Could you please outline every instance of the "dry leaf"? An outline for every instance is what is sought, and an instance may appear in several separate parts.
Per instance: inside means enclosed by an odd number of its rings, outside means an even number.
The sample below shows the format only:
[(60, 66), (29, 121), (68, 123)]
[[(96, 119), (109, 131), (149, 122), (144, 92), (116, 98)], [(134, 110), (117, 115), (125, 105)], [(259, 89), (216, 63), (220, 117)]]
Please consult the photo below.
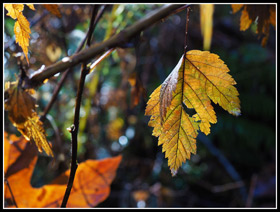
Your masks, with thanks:
[(18, 85), (18, 81), (10, 83), (10, 82), (6, 83), (5, 88), (5, 95), (8, 97), (5, 101), (5, 110), (7, 110), (9, 118), (13, 124), (22, 134), (26, 139), (34, 141), (40, 152), (44, 149), (47, 154), (53, 156), (51, 148), (46, 138), (45, 132), (41, 122), (35, 110), (35, 99), (29, 94), (34, 92), (34, 89), (24, 90)]
[[(69, 176), (70, 170), (63, 173), (49, 184), (38, 188), (33, 188), (30, 183), (33, 172), (37, 159), (36, 150), (30, 148), (29, 143), (23, 139), (18, 139), (14, 136), (9, 136), (5, 133), (4, 141), (5, 153), (4, 167), (8, 167), (5, 173), (5, 177), (8, 181), (12, 191), (16, 203), (19, 208), (35, 208), (56, 207), (60, 207), (65, 191)], [(99, 160), (90, 160), (80, 163), (76, 172), (74, 184), (66, 207), (93, 207), (103, 201), (109, 196), (110, 190), (110, 186), (116, 174), (116, 171), (122, 158), (121, 156)], [(11, 200), (11, 193), (5, 184), (4, 195), (6, 201)], [(28, 158), (28, 161), (22, 164), (19, 158)], [(12, 167), (14, 169), (17, 167), (16, 171), (11, 172)]]
[[(186, 53), (185, 65), (182, 58), (167, 78), (164, 90), (161, 85), (152, 93), (146, 107), (145, 115), (151, 115), (149, 126), (155, 127), (152, 134), (159, 137), (158, 145), (163, 145), (163, 151), (168, 159), (168, 164), (174, 176), (183, 162), (190, 158), (191, 153), (196, 154), (196, 138), (199, 130), (206, 134), (210, 134), (210, 124), (217, 123), (215, 112), (211, 104), (211, 100), (233, 115), (240, 115), (240, 103), (237, 90), (234, 86), (236, 83), (232, 77), (228, 74), (229, 70), (222, 60), (220, 60), (218, 55), (213, 54), (207, 51), (192, 50)], [(194, 115), (188, 115), (186, 110), (195, 111)], [(165, 102), (168, 104), (161, 104)]]
[(232, 5), (233, 13), (235, 13), (242, 9), (242, 13), (240, 19), (240, 30), (243, 31), (247, 30), (254, 21), (257, 21), (257, 29), (256, 33), (263, 38), (262, 39), (262, 46), (265, 46), (267, 42), (269, 35), (269, 31), (270, 25), (271, 25), (275, 27), (276, 21), (276, 12), (275, 5), (271, 4), (267, 5), (252, 5), (240, 4), (236, 5), (234, 4)]
[(44, 7), (50, 12), (60, 18), (61, 18), (61, 14), (59, 8), (60, 7), (56, 4), (43, 4)]

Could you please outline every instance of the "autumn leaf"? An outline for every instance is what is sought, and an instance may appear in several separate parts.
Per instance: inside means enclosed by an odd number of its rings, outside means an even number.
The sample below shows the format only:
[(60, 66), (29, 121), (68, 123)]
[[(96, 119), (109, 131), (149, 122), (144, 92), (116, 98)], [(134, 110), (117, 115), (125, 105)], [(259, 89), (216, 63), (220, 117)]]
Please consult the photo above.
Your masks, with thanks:
[(211, 45), (212, 34), (213, 26), (213, 21), (214, 5), (212, 4), (201, 4), (200, 7), (200, 19), (201, 31), (203, 38), (203, 49), (205, 50), (209, 50)]
[[(16, 136), (5, 133), (4, 136), (4, 145), (5, 149), (4, 156), (5, 178), (7, 179), (16, 203), (19, 208), (35, 208), (60, 207), (65, 191), (70, 171), (69, 169), (56, 178), (51, 183), (35, 189), (30, 183), (34, 168), (36, 164), (37, 158), (36, 150), (31, 148), (29, 142), (22, 138), (17, 138)], [(66, 207), (93, 207), (103, 201), (109, 196), (110, 190), (110, 185), (115, 177), (117, 169), (122, 158), (121, 156), (120, 156), (99, 160), (87, 160), (79, 164), (75, 177), (73, 187)], [(11, 192), (5, 184), (4, 195), (6, 201), (11, 203)], [(26, 158), (25, 163), (21, 163), (20, 157), (22, 159)]]
[(59, 8), (60, 7), (56, 4), (43, 4), (44, 7), (50, 12), (60, 18), (61, 18), (61, 14)]
[[(30, 25), (28, 21), (25, 17), (22, 12), (24, 8), (24, 5), (22, 4), (4, 4), (4, 6), (8, 12), (7, 15), (14, 19), (18, 20), (15, 22), (14, 29), (16, 43), (18, 43), (21, 47), (24, 53), (28, 63), (29, 63), (28, 56), (28, 50), (30, 35), (31, 31), (30, 29)], [(30, 9), (35, 10), (33, 4), (27, 4), (27, 5)]]
[(238, 11), (242, 10), (242, 13), (240, 19), (240, 30), (243, 31), (247, 30), (251, 25), (252, 23), (256, 21), (257, 23), (257, 29), (256, 33), (261, 37), (262, 37), (262, 41), (261, 43), (263, 47), (266, 45), (269, 35), (269, 29), (271, 24), (274, 28), (276, 24), (276, 14), (275, 5), (252, 5), (236, 4), (232, 4), (232, 7), (233, 13), (237, 13)]
[(21, 133), (26, 139), (34, 141), (40, 152), (43, 150), (49, 155), (53, 156), (51, 148), (46, 138), (46, 135), (44, 130), (43, 125), (38, 116), (35, 110), (36, 106), (36, 100), (30, 95), (35, 92), (33, 89), (28, 89), (24, 90), (21, 86), (19, 86), (18, 81), (10, 83), (10, 82), (6, 83), (5, 88), (5, 108), (8, 112), (8, 116), (10, 120), (13, 124)]
[(19, 16), (17, 17), (17, 21), (15, 22), (14, 29), (16, 43), (18, 43), (22, 48), (28, 63), (29, 63), (28, 56), (28, 50), (30, 34), (31, 32), (28, 20), (24, 17), (22, 13), (19, 13)]
[(31, 10), (35, 10), (35, 8), (33, 4), (26, 4), (26, 6), (28, 6)]
[(5, 9), (8, 11), (7, 15), (14, 19), (17, 19), (19, 15), (20, 12), (21, 14), (22, 10), (23, 12), (24, 6), (23, 4), (4, 4)]
[[(187, 52), (185, 61), (181, 58), (179, 62), (162, 85), (157, 88), (151, 95), (146, 107), (145, 114), (151, 116), (149, 126), (154, 127), (153, 135), (159, 137), (158, 145), (162, 145), (163, 151), (168, 159), (168, 164), (171, 170), (173, 176), (176, 175), (178, 169), (186, 159), (190, 159), (191, 153), (196, 154), (196, 138), (199, 130), (207, 135), (210, 133), (210, 125), (217, 122), (215, 111), (211, 104), (211, 100), (233, 115), (240, 115), (240, 101), (238, 97), (238, 91), (234, 86), (236, 83), (232, 77), (228, 74), (229, 70), (222, 60), (220, 60), (218, 55), (205, 51), (194, 50)], [(193, 112), (193, 115), (189, 115), (186, 110)]]

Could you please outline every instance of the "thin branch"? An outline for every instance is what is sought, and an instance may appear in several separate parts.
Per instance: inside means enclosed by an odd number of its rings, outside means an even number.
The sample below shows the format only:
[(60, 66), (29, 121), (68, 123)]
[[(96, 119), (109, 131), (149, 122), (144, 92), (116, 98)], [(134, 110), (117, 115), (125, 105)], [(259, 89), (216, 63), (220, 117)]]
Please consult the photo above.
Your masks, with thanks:
[(87, 46), (90, 46), (93, 32), (95, 28), (95, 24), (96, 16), (98, 11), (99, 5), (94, 5), (92, 10), (92, 14), (89, 28), (88, 33), (89, 35), (87, 39)]
[(79, 128), (80, 108), (82, 99), (82, 95), (84, 87), (86, 75), (89, 73), (90, 69), (92, 69), (111, 53), (112, 53), (114, 49), (111, 49), (106, 52), (91, 65), (91, 67), (87, 67), (86, 64), (82, 64), (81, 75), (78, 88), (76, 102), (74, 118), (74, 123), (69, 130), (71, 134), (72, 138), (72, 158), (70, 174), (66, 190), (61, 207), (66, 207), (67, 202), (72, 188), (75, 176), (76, 171), (78, 166), (77, 163), (77, 153), (78, 133)]
[(26, 85), (32, 87), (39, 86), (44, 80), (49, 78), (58, 73), (64, 71), (68, 68), (76, 65), (87, 60), (95, 57), (101, 54), (109, 49), (120, 46), (128, 42), (142, 31), (160, 20), (168, 16), (170, 13), (179, 8), (183, 5), (171, 4), (173, 5), (166, 5), (155, 11), (153, 11), (137, 22), (131, 26), (130, 26), (123, 30), (119, 33), (113, 36), (107, 40), (96, 45), (92, 45), (88, 48), (68, 58), (68, 60), (63, 60), (56, 63), (50, 66), (39, 72), (36, 72), (31, 76), (29, 85)]
[(67, 202), (72, 188), (75, 176), (76, 170), (78, 166), (77, 161), (77, 146), (78, 142), (77, 140), (79, 125), (80, 109), (82, 97), (82, 95), (84, 87), (86, 75), (88, 74), (88, 69), (83, 63), (81, 70), (81, 75), (78, 88), (76, 102), (74, 118), (74, 123), (71, 127), (70, 131), (72, 139), (72, 157), (70, 175), (68, 181), (67, 187), (65, 193), (61, 206), (62, 207), (66, 207)]
[[(42, 122), (46, 119), (47, 112), (48, 113), (55, 101), (61, 88), (65, 81), (68, 75), (72, 70), (72, 68), (70, 67), (64, 72), (61, 78), (56, 87), (51, 99), (45, 109), (42, 116), (41, 115), (40, 119)], [(86, 35), (83, 40), (80, 44), (75, 53), (76, 53), (80, 52), (83, 47), (87, 39), (90, 38), (98, 22), (102, 16), (106, 8), (107, 7), (102, 7), (102, 10), (97, 14), (97, 18), (95, 14), (97, 12), (93, 11), (92, 17), (93, 17), (90, 22), (90, 28), (93, 28), (87, 31)]]

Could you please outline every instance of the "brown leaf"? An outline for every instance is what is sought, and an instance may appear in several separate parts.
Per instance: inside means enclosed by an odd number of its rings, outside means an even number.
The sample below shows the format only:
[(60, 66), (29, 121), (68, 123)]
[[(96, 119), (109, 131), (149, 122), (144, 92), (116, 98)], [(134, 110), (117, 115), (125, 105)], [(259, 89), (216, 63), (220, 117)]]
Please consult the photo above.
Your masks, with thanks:
[(50, 12), (60, 18), (62, 17), (60, 12), (59, 7), (57, 4), (43, 4), (44, 7)]
[(47, 154), (53, 156), (51, 148), (46, 138), (45, 132), (42, 123), (39, 118), (35, 110), (35, 99), (29, 94), (35, 91), (31, 89), (27, 90), (23, 90), (22, 86), (19, 86), (18, 81), (10, 83), (10, 82), (6, 83), (5, 88), (5, 94), (8, 98), (5, 101), (5, 108), (8, 112), (8, 116), (13, 124), (21, 133), (26, 139), (34, 141), (40, 152), (44, 149)]
[(31, 117), (33, 112), (35, 111), (35, 106), (36, 102), (34, 98), (29, 94), (33, 92), (33, 90), (24, 90), (19, 86), (18, 85), (18, 81), (14, 81), (16, 82), (7, 82), (5, 85), (5, 95), (9, 97), (5, 100), (5, 110), (9, 111), (9, 117), (12, 123), (17, 127), (17, 125), (22, 124), (27, 120), (27, 117)]
[[(8, 176), (4, 175), (7, 178), (17, 205), (20, 208), (35, 208), (56, 207), (60, 207), (65, 191), (70, 171), (70, 170), (63, 173), (49, 184), (38, 188), (33, 188), (30, 183), (31, 177), (37, 160), (37, 156), (31, 158), (27, 155), (30, 154), (25, 149), (30, 149), (27, 142), (22, 139), (16, 142), (15, 142), (5, 134), (5, 149), (9, 149), (9, 151), (4, 153), (5, 155), (4, 166), (8, 167), (21, 161), (17, 159), (21, 157), (23, 158), (28, 157), (30, 158), (21, 168)], [(122, 156), (115, 157), (101, 160), (88, 160), (79, 164), (76, 174), (73, 186), (67, 205), (67, 207), (93, 207), (106, 199), (110, 192), (110, 186), (116, 174), (116, 171), (120, 163)], [(5, 184), (4, 195), (6, 200), (10, 199), (11, 195), (9, 190)], [(12, 161), (9, 160), (13, 157)], [(21, 149), (18, 148), (19, 145)]]
[(262, 46), (265, 46), (267, 42), (269, 35), (269, 31), (270, 25), (274, 26), (275, 28), (276, 18), (276, 12), (275, 5), (271, 4), (265, 5), (249, 5), (243, 4), (245, 5), (232, 5), (233, 13), (235, 13), (241, 9), (242, 9), (242, 13), (240, 19), (240, 30), (243, 31), (247, 30), (253, 22), (257, 20), (257, 29), (256, 33), (261, 37), (262, 37)]
[(178, 70), (180, 69), (183, 58), (182, 56), (181, 58), (176, 66), (163, 83), (162, 83), (160, 91), (160, 97), (159, 95), (160, 101), (160, 113), (161, 121), (162, 123), (166, 115), (166, 109), (170, 106), (173, 94), (174, 90), (175, 91), (178, 80)]

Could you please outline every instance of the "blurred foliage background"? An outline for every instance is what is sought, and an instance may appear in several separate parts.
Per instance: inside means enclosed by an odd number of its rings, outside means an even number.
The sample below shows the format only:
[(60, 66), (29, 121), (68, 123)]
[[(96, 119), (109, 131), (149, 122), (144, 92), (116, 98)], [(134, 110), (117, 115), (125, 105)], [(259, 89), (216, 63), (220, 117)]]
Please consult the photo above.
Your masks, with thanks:
[[(211, 129), (211, 133), (207, 137), (200, 135), (197, 141), (197, 155), (193, 155), (180, 169), (176, 177), (172, 177), (161, 147), (157, 145), (157, 138), (152, 136), (152, 128), (147, 125), (149, 118), (144, 116), (145, 107), (149, 96), (164, 80), (176, 65), (184, 50), (185, 20), (186, 10), (170, 16), (142, 32), (139, 40), (134, 48), (118, 49), (102, 62), (86, 79), (81, 110), (78, 155), (79, 162), (89, 159), (99, 159), (122, 154), (123, 159), (111, 187), (111, 195), (97, 207), (271, 207), (275, 207), (276, 178), (275, 173), (276, 150), (275, 146), (276, 100), (275, 29), (271, 27), (267, 46), (263, 48), (255, 32), (256, 22), (245, 32), (239, 31), (239, 21), (241, 13), (232, 14), (231, 5), (215, 5), (211, 52), (217, 54), (229, 67), (230, 73), (237, 82), (236, 86), (240, 94), (242, 116), (234, 117), (215, 105), (218, 121)], [(73, 54), (87, 31), (91, 14), (92, 5), (83, 5), (70, 4), (59, 6), (62, 15), (61, 19), (51, 14), (39, 5), (35, 5), (36, 11), (25, 8), (24, 14), (32, 25), (29, 53), (30, 64), (28, 74), (32, 73), (43, 65), (48, 66), (68, 55)], [(32, 185), (39, 188), (70, 167), (71, 155), (71, 136), (67, 129), (73, 123), (75, 102), (80, 66), (76, 66), (64, 84), (54, 105), (50, 111), (44, 124), (48, 136), (48, 140), (52, 143), (56, 159), (55, 164), (51, 163), (52, 159), (41, 153), (32, 178)], [(149, 12), (161, 6), (154, 4), (122, 4), (120, 5), (108, 5), (94, 33), (94, 43), (100, 42), (142, 18)], [(19, 71), (15, 54), (21, 51), (20, 47), (14, 43), (13, 20), (5, 15), (4, 30), (4, 81), (14, 81)], [(198, 5), (192, 5), (190, 13), (187, 44), (188, 50), (197, 49), (202, 50), (203, 44), (200, 28), (200, 13)], [(51, 97), (56, 85), (60, 77), (59, 73), (37, 89), (38, 114), (41, 114)], [(21, 136), (19, 132), (12, 126), (5, 111), (5, 131)]]

